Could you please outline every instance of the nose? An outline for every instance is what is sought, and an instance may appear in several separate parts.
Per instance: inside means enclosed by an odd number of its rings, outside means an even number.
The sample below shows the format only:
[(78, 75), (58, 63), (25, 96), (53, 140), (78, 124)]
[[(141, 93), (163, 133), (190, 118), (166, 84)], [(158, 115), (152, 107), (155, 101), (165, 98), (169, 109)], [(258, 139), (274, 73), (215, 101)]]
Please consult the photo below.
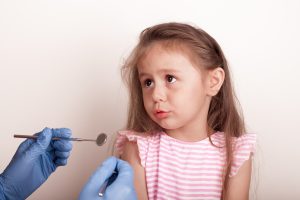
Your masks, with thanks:
[(152, 95), (152, 99), (153, 97), (154, 102), (162, 102), (166, 101), (166, 91), (163, 87), (159, 86), (161, 87), (156, 86), (153, 90)]

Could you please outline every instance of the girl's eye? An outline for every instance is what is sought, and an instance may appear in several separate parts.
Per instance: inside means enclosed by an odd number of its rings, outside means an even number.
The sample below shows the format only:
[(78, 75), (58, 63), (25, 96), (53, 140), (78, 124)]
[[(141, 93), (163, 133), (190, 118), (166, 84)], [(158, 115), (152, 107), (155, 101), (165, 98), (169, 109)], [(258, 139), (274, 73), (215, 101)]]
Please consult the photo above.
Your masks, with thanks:
[(146, 79), (144, 82), (144, 84), (146, 87), (150, 87), (152, 83), (152, 82), (150, 79)]
[(173, 83), (177, 80), (176, 79), (175, 77), (171, 75), (167, 75), (166, 78), (169, 83)]

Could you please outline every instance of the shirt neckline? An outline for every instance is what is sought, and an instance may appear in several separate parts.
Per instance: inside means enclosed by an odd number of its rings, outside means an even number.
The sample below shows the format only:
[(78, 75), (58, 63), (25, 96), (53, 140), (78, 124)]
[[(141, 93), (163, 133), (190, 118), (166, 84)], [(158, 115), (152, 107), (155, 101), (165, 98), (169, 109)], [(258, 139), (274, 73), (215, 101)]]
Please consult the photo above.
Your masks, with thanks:
[[(162, 132), (161, 130), (160, 135), (166, 136), (165, 137), (178, 143), (187, 144), (191, 145), (192, 144), (197, 144), (202, 143), (209, 142), (209, 137), (207, 137), (201, 140), (193, 142), (184, 141), (174, 138), (170, 136), (166, 133), (163, 130)], [(211, 139), (218, 133), (220, 132), (218, 131), (214, 132), (211, 136), (210, 135)]]

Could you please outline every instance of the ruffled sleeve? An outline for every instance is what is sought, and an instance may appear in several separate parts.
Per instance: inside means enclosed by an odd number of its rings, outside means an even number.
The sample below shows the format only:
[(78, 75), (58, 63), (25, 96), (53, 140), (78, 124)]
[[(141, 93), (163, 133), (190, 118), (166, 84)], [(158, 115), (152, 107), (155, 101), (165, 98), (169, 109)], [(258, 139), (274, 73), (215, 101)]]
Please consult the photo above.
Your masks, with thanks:
[(120, 156), (122, 155), (124, 151), (124, 147), (126, 143), (126, 142), (130, 141), (132, 142), (136, 142), (138, 147), (138, 151), (142, 166), (145, 167), (146, 160), (148, 152), (149, 144), (147, 137), (143, 136), (142, 135), (142, 134), (132, 131), (119, 131), (117, 135), (117, 137), (115, 145), (116, 153)]
[(231, 177), (235, 176), (238, 172), (240, 168), (244, 163), (246, 161), (250, 159), (248, 158), (251, 158), (255, 151), (256, 143), (256, 134), (246, 134), (238, 138), (234, 141), (233, 148), (233, 161), (231, 171), (229, 176)]

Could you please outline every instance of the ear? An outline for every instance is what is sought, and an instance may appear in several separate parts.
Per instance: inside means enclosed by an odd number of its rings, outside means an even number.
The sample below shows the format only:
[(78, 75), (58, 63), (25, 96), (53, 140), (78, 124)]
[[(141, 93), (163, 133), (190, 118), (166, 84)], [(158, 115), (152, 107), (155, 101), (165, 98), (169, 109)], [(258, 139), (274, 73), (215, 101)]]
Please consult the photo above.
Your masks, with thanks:
[(208, 71), (207, 90), (207, 94), (210, 96), (216, 96), (220, 89), (223, 84), (225, 77), (225, 73), (223, 69), (219, 67), (216, 68)]

